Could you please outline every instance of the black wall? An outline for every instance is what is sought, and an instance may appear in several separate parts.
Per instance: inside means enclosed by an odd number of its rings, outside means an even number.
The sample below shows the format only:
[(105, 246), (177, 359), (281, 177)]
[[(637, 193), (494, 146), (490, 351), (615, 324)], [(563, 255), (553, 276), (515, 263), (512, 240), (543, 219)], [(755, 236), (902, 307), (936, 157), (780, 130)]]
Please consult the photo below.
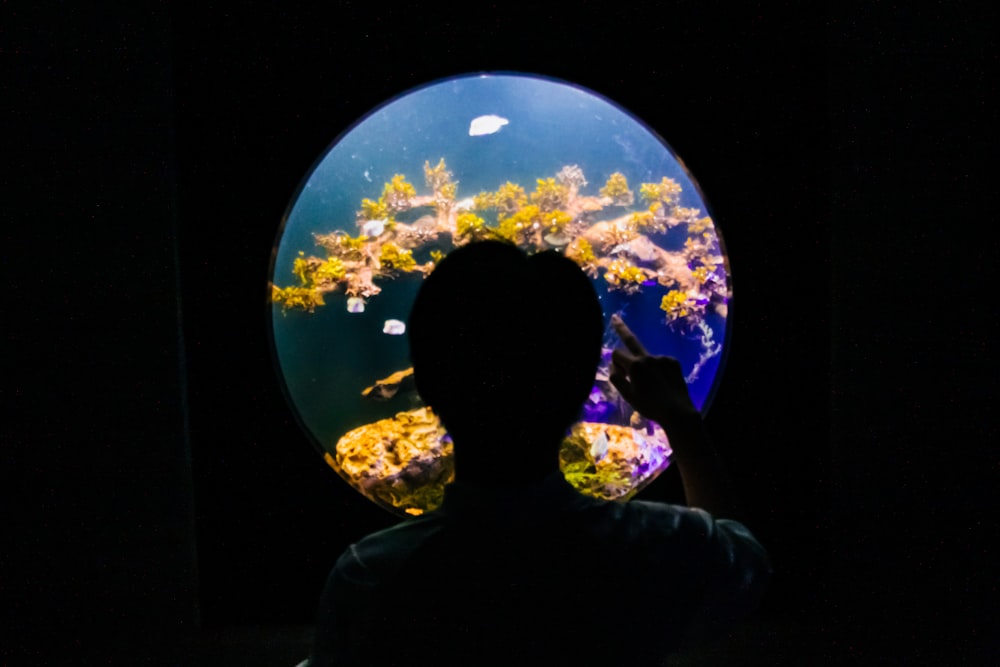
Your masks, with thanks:
[(993, 40), (987, 23), (947, 15), (914, 17), (901, 10), (856, 14), (752, 7), (719, 14), (668, 6), (644, 10), (585, 2), (528, 11), (497, 5), (464, 12), (426, 6), (347, 6), (316, 15), (282, 6), (152, 6), (150, 11), (11, 11), (12, 36), (4, 50), (4, 110), (11, 121), (5, 160), (4, 269), (9, 270), (4, 395), (12, 408), (4, 439), (5, 587), (12, 591), (6, 648), (13, 664), (44, 664), (36, 657), (52, 647), (93, 656), (163, 656), (167, 665), (203, 625), (310, 623), (324, 574), (344, 545), (394, 520), (338, 481), (308, 445), (278, 388), (267, 343), (264, 290), (274, 234), (296, 185), (330, 141), (373, 106), (420, 83), (456, 73), (496, 69), (541, 73), (579, 83), (616, 101), (658, 130), (686, 161), (710, 200), (730, 253), (736, 290), (728, 368), (708, 420), (747, 506), (748, 521), (772, 552), (777, 574), (764, 614), (808, 625), (814, 655), (876, 660), (878, 655), (979, 656), (992, 649), (989, 597), (996, 575), (985, 545), (996, 529), (991, 399), (996, 394), (992, 248), (976, 224), (990, 213), (977, 182), (995, 131), (985, 123)]

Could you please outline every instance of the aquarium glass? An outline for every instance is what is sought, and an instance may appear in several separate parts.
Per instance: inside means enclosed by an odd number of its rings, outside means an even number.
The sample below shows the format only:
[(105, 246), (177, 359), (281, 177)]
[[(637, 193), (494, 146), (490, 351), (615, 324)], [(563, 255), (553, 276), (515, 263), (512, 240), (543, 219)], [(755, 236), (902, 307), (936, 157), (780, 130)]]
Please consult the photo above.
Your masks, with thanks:
[[(453, 474), (451, 442), (441, 424), (415, 393), (408, 355), (406, 320), (421, 281), (451, 249), (481, 239), (506, 239), (529, 251), (555, 250), (574, 260), (592, 279), (606, 318), (619, 313), (652, 353), (670, 355), (680, 360), (695, 404), (705, 412), (718, 382), (728, 336), (727, 310), (732, 295), (729, 266), (719, 232), (698, 186), (669, 146), (649, 127), (601, 96), (565, 82), (525, 75), (493, 74), (458, 77), (413, 89), (367, 114), (322, 154), (294, 196), (278, 234), (268, 289), (275, 359), (287, 396), (302, 425), (329, 465), (360, 493), (392, 512), (415, 516), (437, 507)], [(584, 493), (601, 498), (627, 500), (669, 465), (670, 447), (662, 429), (630, 410), (607, 380), (610, 351), (618, 342), (608, 326), (606, 349), (589, 401), (561, 447), (561, 467), (568, 481)], [(665, 112), (658, 128), (663, 134), (678, 132)], [(511, 458), (498, 456), (498, 465), (510, 465)]]

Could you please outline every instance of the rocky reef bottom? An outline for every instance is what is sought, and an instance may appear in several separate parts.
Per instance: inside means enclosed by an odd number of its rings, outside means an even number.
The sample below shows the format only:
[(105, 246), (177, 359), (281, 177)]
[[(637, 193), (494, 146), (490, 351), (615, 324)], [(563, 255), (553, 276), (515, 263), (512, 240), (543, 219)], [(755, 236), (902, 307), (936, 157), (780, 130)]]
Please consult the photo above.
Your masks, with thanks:
[[(444, 487), (454, 479), (453, 444), (437, 417), (428, 407), (398, 413), (393, 417), (359, 427), (347, 433), (337, 442), (334, 454), (325, 454), (328, 464), (365, 496), (394, 513), (415, 516), (439, 507), (444, 498)], [(560, 452), (560, 467), (568, 482), (583, 494), (606, 500), (627, 500), (633, 496), (669, 465), (670, 447), (665, 434), (658, 426), (651, 425), (643, 429), (592, 422), (581, 422), (574, 425), (562, 444)]]

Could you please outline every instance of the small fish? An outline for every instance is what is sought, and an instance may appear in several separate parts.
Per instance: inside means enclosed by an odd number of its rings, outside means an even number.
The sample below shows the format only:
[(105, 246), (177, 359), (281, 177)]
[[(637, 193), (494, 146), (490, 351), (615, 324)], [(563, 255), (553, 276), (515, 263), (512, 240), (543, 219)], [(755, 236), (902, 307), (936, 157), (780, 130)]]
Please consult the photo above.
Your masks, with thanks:
[(401, 335), (405, 333), (406, 327), (404, 322), (394, 319), (390, 319), (385, 321), (383, 329), (383, 333), (390, 335)]
[(379, 236), (385, 231), (386, 221), (384, 218), (379, 220), (369, 220), (362, 225), (362, 235), (374, 238)]
[(350, 297), (347, 301), (347, 311), (350, 313), (363, 313), (365, 310), (365, 303), (363, 299), (359, 297)]
[(477, 117), (471, 121), (469, 129), (469, 136), (480, 136), (497, 133), (503, 126), (509, 124), (509, 120), (499, 116), (491, 114)]
[(369, 182), (373, 182), (370, 176), (370, 171), (366, 169), (363, 173), (365, 179)]

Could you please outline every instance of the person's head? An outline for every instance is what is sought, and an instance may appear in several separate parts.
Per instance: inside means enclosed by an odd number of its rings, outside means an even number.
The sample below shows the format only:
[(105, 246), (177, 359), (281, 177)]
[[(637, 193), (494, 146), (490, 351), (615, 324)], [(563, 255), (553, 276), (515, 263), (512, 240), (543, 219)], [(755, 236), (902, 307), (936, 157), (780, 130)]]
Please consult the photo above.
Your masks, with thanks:
[(416, 386), (423, 400), (436, 412), (455, 441), (456, 474), (462, 479), (493, 481), (529, 481), (554, 469), (558, 462), (558, 446), (566, 430), (576, 418), (593, 384), (603, 336), (603, 315), (590, 280), (572, 261), (552, 251), (529, 256), (509, 243), (479, 242), (454, 250), (435, 268), (422, 285), (409, 316), (408, 332)]

